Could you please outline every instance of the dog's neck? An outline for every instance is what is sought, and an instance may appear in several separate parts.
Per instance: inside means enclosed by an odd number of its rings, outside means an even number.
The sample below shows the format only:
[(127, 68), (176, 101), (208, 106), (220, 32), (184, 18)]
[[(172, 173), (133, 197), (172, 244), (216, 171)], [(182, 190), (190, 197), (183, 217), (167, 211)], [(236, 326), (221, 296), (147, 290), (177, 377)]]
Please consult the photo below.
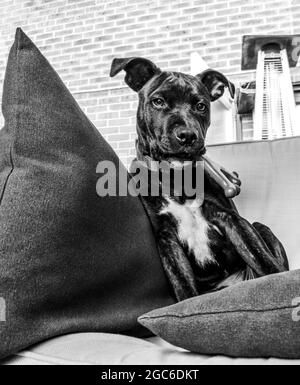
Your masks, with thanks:
[[(196, 161), (177, 162), (172, 160), (163, 160), (166, 166), (166, 170), (162, 166), (162, 162), (155, 157), (152, 157), (152, 154), (150, 150), (150, 145), (148, 148), (144, 146), (144, 143), (137, 139), (136, 144), (136, 150), (137, 158), (133, 162), (130, 169), (131, 174), (135, 174), (136, 165), (140, 169), (147, 169), (148, 176), (148, 180), (151, 181), (151, 174), (155, 174), (159, 175), (160, 185), (160, 189), (162, 186), (161, 182), (162, 178), (162, 174), (167, 173), (170, 177), (170, 173), (175, 170), (183, 171), (184, 167), (193, 167), (196, 171), (197, 161), (203, 160), (199, 157)], [(202, 200), (198, 202), (197, 197), (185, 196), (183, 186), (178, 186), (172, 185), (169, 197), (181, 203), (193, 201), (197, 202), (199, 208), (202, 204)], [(182, 193), (179, 197), (178, 193), (178, 187)], [(193, 173), (194, 176), (194, 170)]]

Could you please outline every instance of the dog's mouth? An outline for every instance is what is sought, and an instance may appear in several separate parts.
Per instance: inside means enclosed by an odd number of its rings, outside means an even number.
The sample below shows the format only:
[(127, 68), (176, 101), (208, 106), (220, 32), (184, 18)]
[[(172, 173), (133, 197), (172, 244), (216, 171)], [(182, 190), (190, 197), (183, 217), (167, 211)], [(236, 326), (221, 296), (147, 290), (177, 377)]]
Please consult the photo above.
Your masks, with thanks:
[(199, 161), (206, 153), (206, 149), (204, 146), (203, 148), (199, 150), (196, 152), (187, 151), (172, 153), (171, 152), (165, 153), (162, 154), (162, 159), (171, 163), (174, 162), (178, 162), (182, 163), (184, 162)]

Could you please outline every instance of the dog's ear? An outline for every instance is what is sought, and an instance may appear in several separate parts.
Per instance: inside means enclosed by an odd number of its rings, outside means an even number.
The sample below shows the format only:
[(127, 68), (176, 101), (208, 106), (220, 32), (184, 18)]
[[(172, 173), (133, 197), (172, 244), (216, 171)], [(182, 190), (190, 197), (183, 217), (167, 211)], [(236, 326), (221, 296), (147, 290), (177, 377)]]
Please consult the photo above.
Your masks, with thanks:
[(119, 59), (117, 58), (113, 60), (111, 68), (110, 75), (112, 77), (116, 76), (120, 71), (124, 70), (126, 73), (125, 81), (130, 88), (137, 92), (141, 90), (147, 82), (157, 74), (161, 73), (161, 71), (154, 63), (147, 59), (141, 58), (129, 58)]
[(235, 86), (221, 73), (217, 71), (210, 69), (208, 69), (197, 76), (202, 82), (205, 85), (209, 92), (211, 97), (211, 101), (215, 101), (221, 97), (223, 96), (226, 86), (229, 90), (230, 94), (233, 99), (235, 95)]

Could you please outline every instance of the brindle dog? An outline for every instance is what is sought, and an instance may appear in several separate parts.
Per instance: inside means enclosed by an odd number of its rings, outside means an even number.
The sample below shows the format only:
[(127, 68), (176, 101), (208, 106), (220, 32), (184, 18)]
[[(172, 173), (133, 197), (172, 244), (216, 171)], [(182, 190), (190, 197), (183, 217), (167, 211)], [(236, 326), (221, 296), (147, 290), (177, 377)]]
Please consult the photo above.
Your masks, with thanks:
[[(223, 190), (206, 172), (204, 177), (205, 199), (200, 208), (191, 203), (191, 198), (184, 195), (177, 197), (171, 192), (170, 196), (144, 197), (144, 202), (153, 224), (163, 265), (177, 299), (181, 300), (204, 293), (223, 288), (241, 281), (288, 270), (289, 266), (286, 254), (282, 245), (269, 228), (259, 223), (251, 224), (239, 215), (231, 200), (226, 198)], [(130, 58), (126, 59), (115, 59), (112, 64), (111, 76), (115, 76), (123, 69), (127, 74), (125, 80), (129, 87), (139, 94), (139, 105), (137, 115), (137, 156), (139, 161), (151, 160), (158, 161), (195, 161), (205, 154), (205, 137), (210, 124), (210, 104), (223, 95), (226, 87), (233, 98), (235, 90), (234, 85), (229, 82), (223, 74), (213, 70), (207, 70), (197, 76), (192, 76), (181, 73), (162, 71), (149, 60), (141, 58)]]

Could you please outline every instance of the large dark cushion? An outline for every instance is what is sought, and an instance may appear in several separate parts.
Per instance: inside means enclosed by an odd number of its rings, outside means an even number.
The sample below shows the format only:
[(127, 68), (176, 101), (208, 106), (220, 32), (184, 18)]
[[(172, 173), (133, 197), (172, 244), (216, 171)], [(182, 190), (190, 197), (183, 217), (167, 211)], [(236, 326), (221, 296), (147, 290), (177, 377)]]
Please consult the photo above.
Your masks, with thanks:
[(226, 355), (236, 357), (252, 357), (300, 358), (300, 270), (291, 272), (264, 277), (259, 279), (245, 282), (221, 291), (193, 298), (166, 308), (155, 310), (141, 317), (140, 322), (154, 333), (175, 345), (194, 352), (212, 355)]
[(137, 317), (147, 311), (173, 303), (157, 251), (150, 224), (139, 199), (131, 197), (115, 197), (100, 198), (96, 192), (97, 175), (96, 166), (102, 160), (110, 160), (118, 165), (118, 158), (84, 114), (50, 65), (22, 30), (18, 28), (15, 42), (10, 52), (5, 81), (3, 99), (3, 111), (6, 126), (0, 131), (0, 295), (6, 302), (6, 322), (0, 322), (0, 357), (4, 357), (28, 346), (51, 337), (72, 332), (105, 332), (124, 333), (139, 336), (146, 331), (137, 324)]

